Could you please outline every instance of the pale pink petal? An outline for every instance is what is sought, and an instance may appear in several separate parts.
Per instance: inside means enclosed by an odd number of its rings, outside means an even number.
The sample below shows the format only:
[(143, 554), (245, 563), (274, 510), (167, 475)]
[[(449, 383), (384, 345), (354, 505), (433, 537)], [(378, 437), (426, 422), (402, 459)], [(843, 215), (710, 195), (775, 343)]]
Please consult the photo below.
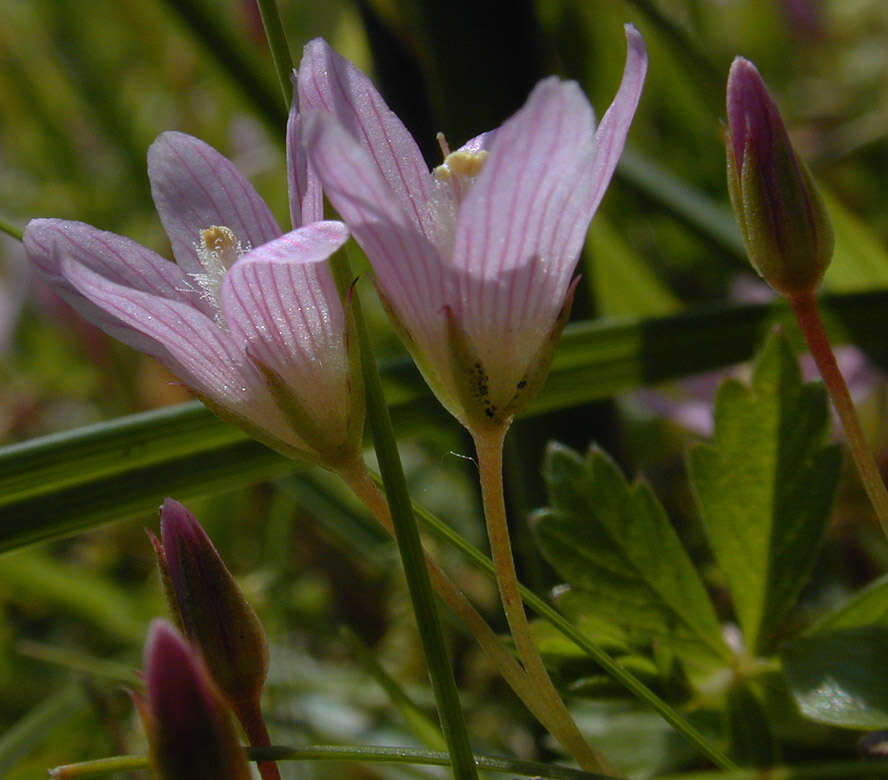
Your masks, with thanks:
[(345, 340), (345, 320), (337, 289), (324, 260), (349, 237), (345, 226), (337, 222), (319, 222), (289, 233), (251, 252), (240, 259), (226, 276), (222, 289), (222, 305), (232, 336), (244, 345), (251, 358), (275, 372), (315, 419), (331, 424), (347, 420), (349, 404), (348, 391), (349, 366)]
[(159, 215), (170, 240), (176, 260), (186, 272), (199, 273), (203, 270), (196, 253), (201, 231), (212, 226), (225, 226), (232, 230), (243, 245), (251, 247), (260, 245), (280, 235), (281, 231), (268, 207), (252, 186), (231, 162), (206, 143), (183, 133), (169, 131), (159, 135), (148, 150), (148, 171), (153, 198)]
[(603, 197), (623, 150), (629, 129), (639, 102), (646, 74), (648, 60), (643, 38), (633, 25), (627, 24), (625, 28), (627, 43), (627, 58), (621, 83), (614, 100), (602, 119), (595, 135), (595, 143), (591, 165), (588, 174), (589, 189), (585, 194), (587, 213), (590, 221)]
[(193, 303), (200, 302), (200, 291), (192, 289), (189, 278), (178, 266), (145, 247), (123, 236), (100, 230), (85, 223), (58, 219), (34, 219), (27, 225), (23, 241), (28, 255), (47, 280), (55, 284), (62, 280), (59, 264), (61, 258), (68, 258), (86, 266), (110, 281), (167, 298)]
[(436, 249), (408, 218), (364, 148), (329, 115), (314, 112), (304, 118), (304, 140), (312, 162), (322, 181), (325, 193), (370, 259), (380, 287), (403, 321), (420, 340), (432, 338), (437, 329), (444, 327), (441, 260)]
[(30, 222), (24, 234), (24, 246), (34, 265), (56, 293), (90, 322), (124, 343), (164, 360), (170, 357), (165, 349), (139, 331), (130, 327), (83, 295), (68, 280), (62, 268), (64, 261), (80, 264), (112, 282), (164, 298), (180, 301), (209, 313), (209, 307), (191, 281), (178, 266), (137, 243), (119, 235), (99, 230), (83, 223), (54, 219), (37, 219)]
[(323, 219), (323, 194), (320, 181), (309, 165), (307, 154), (301, 140), (300, 116), (298, 91), (294, 75), (294, 88), (293, 99), (288, 119), (286, 137), (288, 186), (291, 222), (293, 228)]
[(639, 98), (646, 67), (644, 44), (636, 30), (627, 24), (628, 60), (618, 94), (593, 138), (592, 108), (577, 85), (548, 79), (537, 85), (524, 107), (495, 133), (483, 171), (461, 206), (454, 243), (453, 258), (457, 304), (464, 327), (490, 364), (488, 370), (494, 374), (497, 366), (517, 368), (538, 349), (562, 307), (590, 221), (612, 176)]
[(240, 346), (211, 319), (187, 304), (167, 299), (113, 283), (79, 263), (62, 260), (62, 274), (79, 293), (129, 327), (141, 333), (162, 349), (152, 351), (193, 390), (231, 412), (267, 427), (270, 420), (276, 425), (286, 426), (268, 393), (264, 378), (248, 359)]
[[(563, 301), (569, 277), (576, 263), (576, 252), (571, 256), (554, 256), (551, 248), (562, 240), (557, 227), (565, 210), (573, 208), (574, 193), (567, 183), (578, 163), (588, 156), (594, 127), (591, 106), (577, 85), (550, 78), (537, 85), (523, 108), (496, 131), (485, 165), (460, 207), (454, 241), (452, 263), (455, 313), (467, 333), (485, 358), (515, 364), (517, 351), (533, 353), (547, 334), (547, 329)], [(539, 317), (541, 309), (548, 317), (548, 321)], [(533, 332), (524, 333), (528, 324)]]
[(390, 197), (394, 197), (405, 214), (428, 238), (432, 239), (434, 228), (427, 211), (427, 203), (430, 195), (431, 179), (428, 167), (416, 143), (401, 121), (389, 108), (369, 78), (351, 63), (336, 52), (322, 39), (318, 38), (306, 44), (298, 75), (299, 108), (304, 114), (314, 109), (333, 114), (350, 134), (359, 141), (388, 185)]

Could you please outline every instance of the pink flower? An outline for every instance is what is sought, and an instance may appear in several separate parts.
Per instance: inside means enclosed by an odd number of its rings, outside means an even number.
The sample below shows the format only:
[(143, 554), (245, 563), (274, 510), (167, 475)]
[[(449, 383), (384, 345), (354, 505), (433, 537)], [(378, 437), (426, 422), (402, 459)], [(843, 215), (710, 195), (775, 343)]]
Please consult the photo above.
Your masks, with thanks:
[(366, 76), (318, 38), (306, 46), (297, 81), (302, 139), (324, 191), (370, 259), (380, 293), (418, 366), (443, 404), (469, 428), (506, 424), (530, 401), (545, 379), (554, 346), (569, 309), (572, 279), (585, 234), (615, 169), (641, 92), (647, 60), (641, 35), (627, 24), (628, 56), (623, 80), (616, 97), (596, 131), (592, 108), (577, 84), (549, 78), (538, 84), (523, 107), (499, 128), (474, 139), (452, 154), (443, 142), (444, 162), (430, 173), (413, 139)]
[[(56, 291), (86, 318), (120, 340), (159, 359), (178, 376), (218, 415), (247, 429), (256, 438), (283, 453), (329, 463), (358, 448), (363, 424), (363, 404), (358, 377), (352, 374), (344, 311), (325, 261), (349, 236), (343, 223), (323, 221), (320, 197), (291, 198), (291, 216), (296, 229), (284, 235), (264, 201), (231, 162), (202, 141), (176, 131), (161, 134), (148, 151), (148, 172), (155, 204), (172, 246), (177, 264), (126, 238), (81, 223), (52, 219), (34, 219), (26, 229), (24, 243), (31, 260)], [(296, 172), (290, 171), (291, 193), (295, 193)]]

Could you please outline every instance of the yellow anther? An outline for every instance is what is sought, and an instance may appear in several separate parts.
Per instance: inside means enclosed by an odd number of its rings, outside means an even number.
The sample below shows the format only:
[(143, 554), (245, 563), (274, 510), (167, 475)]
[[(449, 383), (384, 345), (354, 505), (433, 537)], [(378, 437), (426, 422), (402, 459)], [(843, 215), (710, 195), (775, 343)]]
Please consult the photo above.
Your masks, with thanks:
[(237, 249), (238, 240), (234, 232), (229, 228), (225, 226), (212, 226), (200, 231), (200, 238), (202, 246), (206, 249), (213, 252), (217, 252), (223, 255), (227, 252)]
[(453, 176), (468, 178), (473, 178), (479, 174), (487, 157), (487, 150), (480, 150), (476, 152), (464, 151), (456, 151), (447, 155), (442, 165), (437, 166), (433, 171), (434, 175), (440, 180), (447, 181)]

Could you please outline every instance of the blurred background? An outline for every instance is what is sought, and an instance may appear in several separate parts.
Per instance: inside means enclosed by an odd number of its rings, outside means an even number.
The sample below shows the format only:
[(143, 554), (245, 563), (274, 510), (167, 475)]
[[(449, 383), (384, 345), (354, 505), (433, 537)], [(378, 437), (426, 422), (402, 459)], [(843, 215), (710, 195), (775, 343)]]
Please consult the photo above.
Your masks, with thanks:
[[(641, 30), (649, 47), (650, 70), (625, 159), (590, 232), (574, 318), (648, 316), (769, 296), (747, 265), (726, 201), (722, 123), (726, 70), (737, 53), (753, 60), (774, 93), (795, 143), (829, 193), (841, 246), (826, 285), (835, 291), (865, 290), (888, 283), (888, 188), (888, 6), (881, 0), (424, 0), (279, 0), (294, 61), (305, 42), (319, 35), (370, 74), (419, 142), (431, 166), (439, 161), (435, 132), (442, 130), (453, 148), (515, 112), (538, 79), (553, 73), (579, 81), (600, 115), (618, 86), (626, 52), (622, 26), (629, 20)], [(77, 219), (129, 236), (168, 256), (170, 247), (153, 210), (145, 169), (146, 149), (158, 133), (172, 128), (199, 136), (237, 162), (285, 225), (284, 107), (254, 0), (3, 0), (0, 20), (0, 219), (20, 229), (38, 215)], [(256, 605), (272, 640), (273, 671), (269, 697), (270, 726), (276, 742), (422, 743), (377, 682), (356, 646), (365, 647), (424, 706), (429, 704), (422, 659), (393, 549), (330, 474), (302, 469), (294, 475), (190, 503)], [(0, 775), (18, 779), (42, 776), (47, 766), (144, 748), (122, 685), (137, 665), (148, 620), (165, 612), (144, 527), (157, 524), (151, 511), (140, 517), (0, 559), (0, 731), (18, 738), (0, 749)], [(187, 391), (159, 364), (113, 341), (81, 319), (30, 274), (20, 241), (0, 234), (0, 442), (4, 445), (190, 399)], [(556, 584), (521, 525), (528, 510), (546, 502), (538, 470), (545, 442), (554, 437), (580, 449), (597, 440), (631, 472), (645, 472), (696, 556), (706, 559), (684, 476), (683, 451), (693, 436), (707, 435), (713, 378), (548, 414), (520, 422), (511, 437), (509, 485), (522, 578), (540, 593)], [(478, 545), (483, 542), (469, 444), (455, 423), (442, 414), (430, 424), (400, 431), (413, 494)], [(473, 739), (489, 751), (546, 759), (557, 755), (463, 634), (451, 625), (450, 636)], [(888, 561), (858, 487), (849, 479), (836, 511), (830, 549), (809, 593), (812, 606), (870, 580)], [(589, 704), (587, 725), (602, 730), (602, 747), (633, 756), (645, 771), (683, 766), (688, 756), (659, 720), (634, 711), (616, 689), (611, 710)], [(856, 352), (848, 360), (874, 441), (884, 444), (884, 388), (879, 373)], [(482, 606), (496, 604), (491, 584), (455, 554), (441, 549), (443, 563)], [(401, 351), (367, 285), (365, 297), (382, 359), (397, 359)], [(366, 768), (289, 764), (286, 776), (364, 775)], [(588, 668), (562, 668), (564, 684), (581, 682)], [(373, 775), (426, 774), (415, 768), (373, 768)], [(672, 685), (652, 671), (648, 682), (663, 693)]]

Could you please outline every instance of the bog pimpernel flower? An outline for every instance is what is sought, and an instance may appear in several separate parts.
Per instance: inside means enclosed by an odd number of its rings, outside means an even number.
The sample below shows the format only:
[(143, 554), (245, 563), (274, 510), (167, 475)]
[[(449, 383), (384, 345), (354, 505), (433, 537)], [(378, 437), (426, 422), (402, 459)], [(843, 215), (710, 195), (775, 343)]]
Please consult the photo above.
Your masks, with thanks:
[(330, 464), (357, 451), (363, 425), (363, 400), (347, 336), (346, 317), (325, 259), (348, 239), (343, 223), (322, 220), (320, 197), (291, 198), (291, 216), (296, 229), (283, 235), (267, 205), (234, 165), (206, 143), (178, 131), (162, 133), (148, 150), (148, 171), (154, 200), (177, 262), (173, 263), (131, 240), (80, 222), (40, 218), (30, 222), (23, 237), (28, 255), (44, 277), (80, 313), (118, 339), (161, 360), (217, 414), (247, 429), (252, 435), (281, 452)]
[(470, 429), (505, 425), (531, 400), (543, 382), (571, 301), (571, 281), (588, 225), (602, 199), (620, 155), (641, 92), (647, 61), (642, 37), (627, 24), (628, 55), (623, 79), (615, 99), (596, 130), (591, 106), (577, 84), (548, 77), (537, 85), (522, 108), (499, 128), (475, 138), (453, 153), (442, 139), (443, 163), (430, 173), (413, 138), (363, 73), (318, 38), (306, 46), (297, 81), (303, 140), (327, 195), (371, 260), (381, 296), (422, 373), (443, 404)]

